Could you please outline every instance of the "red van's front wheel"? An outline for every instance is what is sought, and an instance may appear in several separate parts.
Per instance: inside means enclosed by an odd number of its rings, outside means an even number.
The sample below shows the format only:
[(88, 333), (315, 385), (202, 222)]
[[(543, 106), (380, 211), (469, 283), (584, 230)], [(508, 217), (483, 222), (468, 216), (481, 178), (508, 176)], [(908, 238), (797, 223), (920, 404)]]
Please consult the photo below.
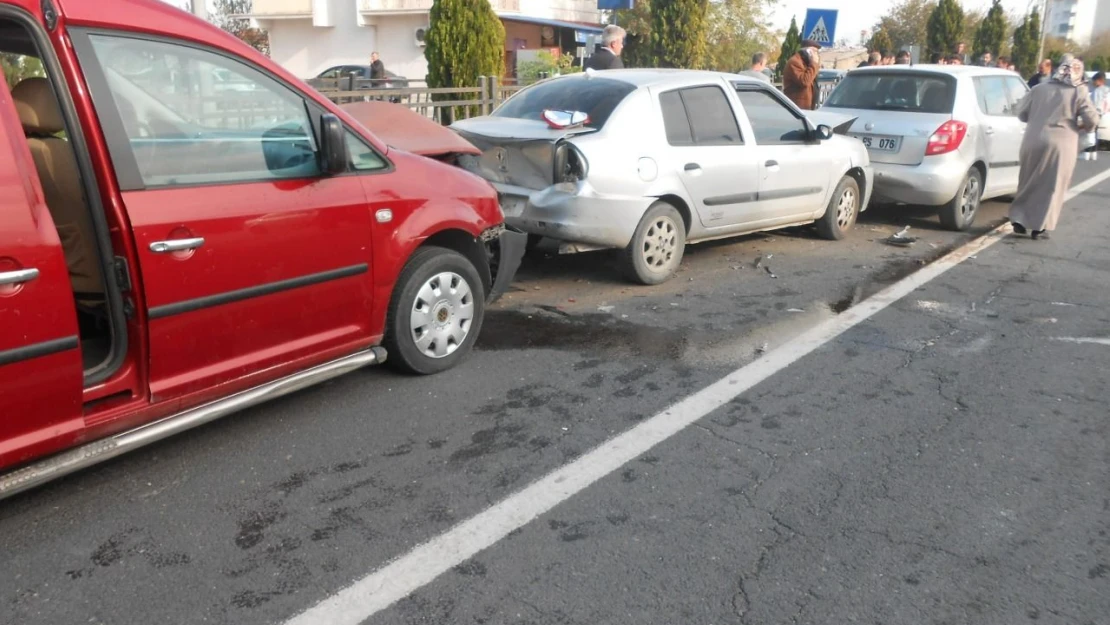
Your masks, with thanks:
[(388, 314), (384, 343), (389, 355), (387, 363), (406, 372), (424, 375), (437, 373), (453, 367), (469, 353), (481, 328), (484, 316), (485, 296), (482, 281), (472, 263), (454, 250), (430, 246), (417, 250), (401, 273)]

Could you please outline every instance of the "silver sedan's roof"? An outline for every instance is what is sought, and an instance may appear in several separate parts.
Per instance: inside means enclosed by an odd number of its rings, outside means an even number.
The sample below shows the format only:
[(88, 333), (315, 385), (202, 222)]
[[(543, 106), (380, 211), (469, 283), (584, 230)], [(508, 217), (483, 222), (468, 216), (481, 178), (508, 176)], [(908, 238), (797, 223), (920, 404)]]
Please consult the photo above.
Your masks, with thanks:
[(864, 67), (850, 70), (850, 73), (872, 73), (895, 72), (901, 73), (910, 72), (926, 72), (936, 74), (948, 74), (956, 77), (965, 76), (981, 76), (985, 75), (1016, 76), (1015, 72), (998, 68), (994, 68), (966, 65), (916, 64), (918, 65), (899, 65)]
[(766, 83), (756, 78), (727, 73), (701, 70), (673, 69), (618, 69), (593, 72), (585, 72), (559, 77), (552, 80), (588, 80), (592, 78), (602, 78), (621, 81), (639, 87), (676, 86), (716, 80), (727, 80), (737, 82), (749, 82), (753, 84), (766, 85)]

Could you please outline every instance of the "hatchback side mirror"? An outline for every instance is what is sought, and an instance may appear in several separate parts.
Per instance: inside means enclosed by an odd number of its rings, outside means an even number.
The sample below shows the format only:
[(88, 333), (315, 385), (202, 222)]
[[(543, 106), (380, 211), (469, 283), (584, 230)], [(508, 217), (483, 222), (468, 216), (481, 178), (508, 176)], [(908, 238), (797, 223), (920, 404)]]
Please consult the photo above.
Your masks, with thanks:
[(342, 123), (335, 114), (326, 113), (321, 116), (320, 165), (322, 171), (329, 175), (336, 175), (347, 172), (348, 167), (348, 152), (346, 144), (346, 133)]
[(832, 128), (827, 125), (822, 124), (817, 126), (815, 133), (818, 138), (823, 141), (828, 140), (832, 138), (834, 133)]

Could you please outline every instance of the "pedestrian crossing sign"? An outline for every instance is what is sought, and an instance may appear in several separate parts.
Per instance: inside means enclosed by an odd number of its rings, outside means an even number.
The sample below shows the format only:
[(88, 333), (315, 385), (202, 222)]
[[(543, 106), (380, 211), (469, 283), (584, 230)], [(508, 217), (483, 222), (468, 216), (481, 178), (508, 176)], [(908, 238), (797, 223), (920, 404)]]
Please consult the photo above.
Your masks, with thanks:
[(815, 41), (823, 47), (832, 47), (835, 42), (835, 33), (838, 11), (827, 9), (808, 9), (802, 31), (802, 39), (807, 39)]

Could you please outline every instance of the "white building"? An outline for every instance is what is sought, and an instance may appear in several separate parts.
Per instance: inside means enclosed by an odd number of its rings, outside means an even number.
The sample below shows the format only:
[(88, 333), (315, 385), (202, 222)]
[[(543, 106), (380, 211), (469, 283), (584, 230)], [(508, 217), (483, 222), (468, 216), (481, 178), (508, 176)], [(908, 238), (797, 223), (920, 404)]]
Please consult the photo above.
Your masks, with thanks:
[[(269, 33), (271, 58), (299, 77), (312, 77), (333, 66), (348, 64), (368, 64), (371, 51), (378, 51), (387, 70), (413, 80), (423, 80), (427, 72), (427, 64), (423, 54), (422, 31), (427, 28), (432, 0), (253, 0), (251, 18)], [(490, 0), (495, 11), (501, 18), (506, 28), (506, 67), (513, 68), (515, 51), (523, 49), (558, 48), (565, 52), (577, 53), (588, 35), (600, 32), (597, 0)]]
[[(1094, 34), (1099, 31), (1096, 27), (1096, 13), (1110, 14), (1110, 8), (1104, 5), (1110, 4), (1110, 0), (1049, 0), (1044, 24), (1045, 32), (1048, 36), (1065, 38), (1075, 42), (1081, 46), (1089, 44)], [(1110, 15), (1103, 18), (1103, 21), (1110, 21)]]

